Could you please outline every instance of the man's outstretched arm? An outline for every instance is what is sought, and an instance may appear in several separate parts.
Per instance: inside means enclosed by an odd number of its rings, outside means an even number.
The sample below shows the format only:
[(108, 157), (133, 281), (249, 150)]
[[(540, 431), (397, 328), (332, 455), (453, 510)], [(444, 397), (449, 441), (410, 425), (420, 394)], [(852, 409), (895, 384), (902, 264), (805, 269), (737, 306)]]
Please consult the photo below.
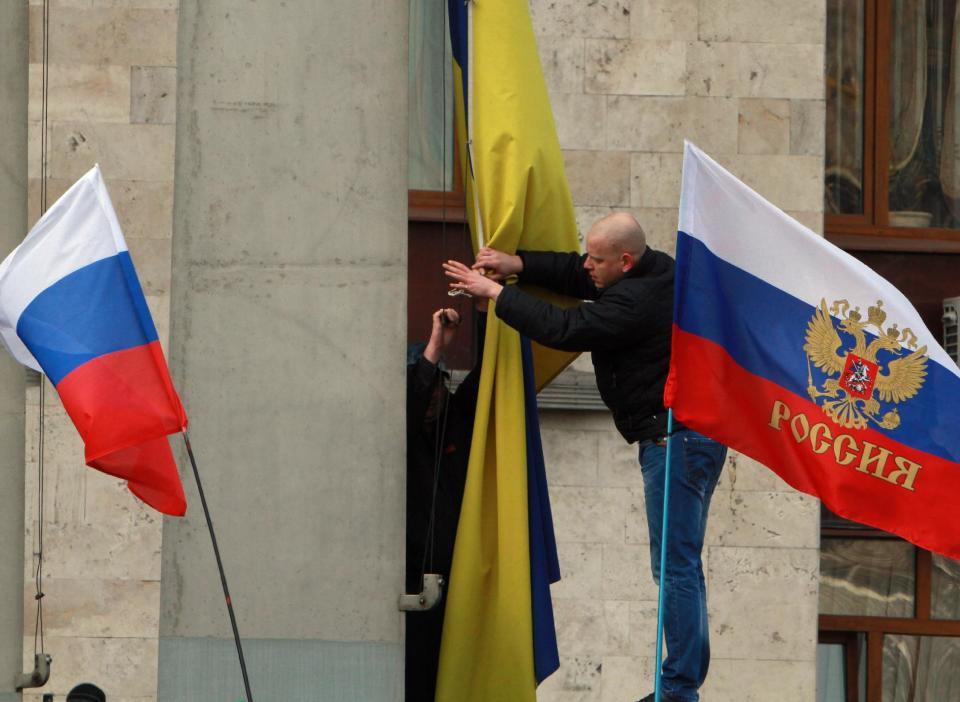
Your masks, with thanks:
[(521, 282), (535, 284), (556, 292), (579, 299), (595, 299), (599, 293), (583, 266), (584, 257), (576, 253), (528, 251), (508, 254), (486, 247), (479, 250), (472, 268), (497, 281), (501, 281), (512, 275), (520, 276)]
[(637, 326), (645, 322), (646, 313), (627, 295), (611, 291), (599, 301), (567, 309), (561, 308), (536, 298), (512, 286), (506, 287), (479, 272), (455, 261), (449, 261), (444, 264), (445, 274), (452, 280), (451, 288), (463, 290), (477, 297), (485, 297), (497, 301), (497, 316), (523, 334), (546, 346), (568, 351), (583, 351), (619, 347)]

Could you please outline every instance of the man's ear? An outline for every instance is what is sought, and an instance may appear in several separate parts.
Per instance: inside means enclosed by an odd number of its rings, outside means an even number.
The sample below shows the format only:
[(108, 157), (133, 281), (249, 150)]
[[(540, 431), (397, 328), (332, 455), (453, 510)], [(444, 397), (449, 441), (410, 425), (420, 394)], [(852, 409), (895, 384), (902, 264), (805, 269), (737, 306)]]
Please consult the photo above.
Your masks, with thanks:
[(629, 252), (623, 252), (620, 256), (621, 265), (621, 269), (623, 273), (630, 271), (634, 266), (636, 264), (636, 260), (633, 254)]

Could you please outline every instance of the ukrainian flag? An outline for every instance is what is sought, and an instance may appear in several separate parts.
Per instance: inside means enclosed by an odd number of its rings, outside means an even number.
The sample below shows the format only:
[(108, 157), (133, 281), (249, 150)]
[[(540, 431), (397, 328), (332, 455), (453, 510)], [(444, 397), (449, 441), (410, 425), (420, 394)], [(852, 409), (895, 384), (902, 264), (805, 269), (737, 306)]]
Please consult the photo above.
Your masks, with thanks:
[[(539, 431), (535, 392), (564, 368), (573, 356), (539, 347), (496, 319), (493, 308), (487, 331), (470, 460), (450, 579), (437, 688), (436, 702), (535, 701), (536, 685), (559, 667), (549, 585), (560, 578)], [(448, 0), (456, 84), (457, 128), (469, 218), (475, 246), (486, 245), (502, 251), (530, 250), (579, 251), (575, 217), (526, 0)]]

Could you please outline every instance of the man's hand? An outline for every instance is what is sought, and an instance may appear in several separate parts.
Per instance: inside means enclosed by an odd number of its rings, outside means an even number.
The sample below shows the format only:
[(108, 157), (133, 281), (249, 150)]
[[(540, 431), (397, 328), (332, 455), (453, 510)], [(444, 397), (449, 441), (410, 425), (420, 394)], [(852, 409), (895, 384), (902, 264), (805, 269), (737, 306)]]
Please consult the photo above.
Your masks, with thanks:
[(523, 269), (523, 261), (519, 256), (507, 254), (484, 246), (478, 251), (475, 262), (471, 268), (475, 270), (485, 270), (488, 277), (494, 280), (502, 280), (511, 275), (519, 274)]
[(450, 260), (443, 264), (446, 276), (452, 280), (450, 287), (456, 290), (463, 290), (476, 297), (495, 299), (499, 296), (503, 286), (492, 279), (483, 275), (479, 270), (472, 270), (462, 263)]
[(460, 322), (459, 314), (453, 308), (444, 308), (432, 313), (432, 327), (430, 339), (424, 351), (424, 358), (434, 364), (438, 363), (443, 351), (453, 340)]

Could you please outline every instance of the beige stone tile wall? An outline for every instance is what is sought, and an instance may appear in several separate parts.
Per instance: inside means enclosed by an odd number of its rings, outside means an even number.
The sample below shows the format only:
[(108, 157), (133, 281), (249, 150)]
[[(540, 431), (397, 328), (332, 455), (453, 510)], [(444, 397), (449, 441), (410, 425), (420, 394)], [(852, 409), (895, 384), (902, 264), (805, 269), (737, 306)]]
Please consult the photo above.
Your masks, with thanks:
[[(621, 0), (617, 2), (587, 3), (529, 0), (580, 225), (584, 228), (595, 217), (618, 208), (634, 211), (656, 245), (672, 251), (679, 191), (683, 139), (692, 140), (765, 196), (818, 231), (822, 228), (824, 5), (822, 1), (790, 2), (786, 0)], [(624, 177), (631, 179), (629, 191), (623, 190)]]
[[(562, 668), (538, 689), (540, 702), (631, 702), (652, 689), (658, 593), (651, 576), (643, 489), (635, 445), (627, 445), (615, 430), (607, 413), (546, 411), (542, 416), (542, 435), (563, 579), (552, 589)], [(731, 453), (712, 503), (704, 560), (708, 586), (713, 660), (709, 679), (701, 692), (703, 701), (767, 700), (775, 689), (778, 701), (809, 701), (815, 693), (815, 647), (817, 614), (819, 502), (788, 488), (773, 472), (740, 454)]]
[[(529, 0), (581, 233), (597, 218), (615, 210), (630, 210), (639, 218), (653, 247), (674, 253), (683, 139), (695, 142), (753, 188), (815, 231), (822, 231), (824, 3), (819, 0), (625, 0), (592, 3)], [(553, 589), (562, 666), (537, 692), (540, 702), (631, 702), (653, 689), (657, 594), (650, 572), (644, 499), (636, 447), (625, 444), (604, 412), (543, 412), (542, 430), (563, 578)], [(709, 679), (701, 692), (704, 702), (751, 701), (805, 702), (814, 699), (820, 503), (787, 487), (775, 474), (746, 457), (731, 454), (713, 500), (704, 557), (708, 584), (713, 656)]]
[[(50, 0), (47, 175), (48, 205), (96, 162), (101, 166), (164, 346), (169, 326), (170, 249), (172, 227), (176, 69), (177, 0)], [(43, 623), (45, 651), (53, 656), (52, 675), (47, 687), (23, 694), (26, 702), (39, 702), (42, 692), (53, 692), (58, 700), (78, 682), (93, 681), (105, 690), (111, 702), (152, 702), (156, 697), (162, 516), (138, 503), (123, 483), (84, 466), (82, 444), (53, 390), (47, 386), (44, 413)], [(25, 626), (25, 665), (32, 666), (35, 634), (34, 578), (39, 538), (38, 507), (39, 387), (28, 388), (27, 411)], [(30, 0), (30, 223), (41, 213), (41, 146), (43, 27), (43, 0)]]

